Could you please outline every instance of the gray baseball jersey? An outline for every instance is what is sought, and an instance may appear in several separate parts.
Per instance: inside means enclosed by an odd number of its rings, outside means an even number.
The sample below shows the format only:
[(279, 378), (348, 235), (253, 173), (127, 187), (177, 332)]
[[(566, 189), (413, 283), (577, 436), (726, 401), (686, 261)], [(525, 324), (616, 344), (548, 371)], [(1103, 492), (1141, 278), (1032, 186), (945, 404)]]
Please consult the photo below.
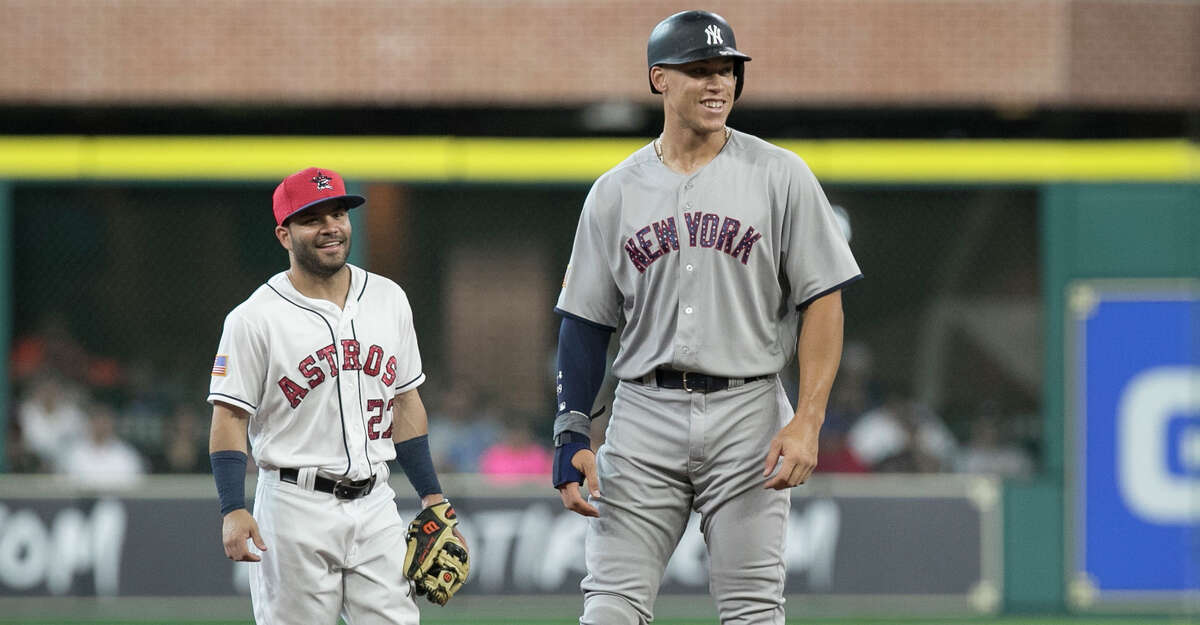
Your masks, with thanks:
[[(733, 132), (717, 156), (694, 174), (682, 175), (666, 167), (649, 144), (598, 179), (585, 201), (565, 282), (557, 304), (558, 311), (609, 327), (625, 322), (612, 372), (623, 381), (616, 387), (605, 441), (595, 456), (600, 494), (591, 498), (600, 515), (588, 523), (582, 625), (649, 622), (662, 573), (691, 512), (700, 513), (710, 560), (710, 583), (723, 622), (783, 624), (783, 545), (789, 508), (789, 492), (763, 488), (762, 465), (772, 439), (793, 414), (776, 374), (795, 353), (801, 306), (861, 276), (818, 181), (796, 155), (747, 134)], [(661, 367), (733, 378), (769, 377), (710, 394), (655, 386), (650, 372)]]
[(651, 143), (596, 180), (584, 204), (557, 310), (612, 328), (626, 320), (612, 373), (620, 379), (637, 379), (660, 366), (735, 378), (776, 373), (795, 355), (800, 305), (862, 276), (819, 183), (801, 157), (753, 136), (734, 131), (721, 152), (706, 166), (687, 176), (673, 171), (660, 162)]

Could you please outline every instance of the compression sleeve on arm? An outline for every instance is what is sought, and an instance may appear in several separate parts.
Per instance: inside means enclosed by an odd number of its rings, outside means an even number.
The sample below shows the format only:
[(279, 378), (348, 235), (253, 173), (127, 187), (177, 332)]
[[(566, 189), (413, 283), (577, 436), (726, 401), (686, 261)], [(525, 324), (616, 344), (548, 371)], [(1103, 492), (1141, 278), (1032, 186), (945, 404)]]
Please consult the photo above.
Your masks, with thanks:
[(560, 327), (557, 355), (557, 414), (554, 426), (555, 452), (552, 475), (554, 486), (558, 487), (571, 482), (583, 482), (583, 474), (573, 467), (570, 461), (576, 452), (590, 447), (590, 411), (603, 380), (608, 342), (613, 330), (564, 314)]
[(428, 441), (428, 435), (425, 434), (394, 444), (397, 462), (420, 497), (442, 492), (435, 470)]
[(210, 453), (210, 460), (218, 493), (221, 514), (225, 515), (235, 510), (245, 508), (244, 486), (248, 457), (246, 453), (235, 450), (222, 450)]
[(565, 314), (561, 321), (557, 354), (557, 378), (556, 382), (557, 402), (555, 429), (556, 442), (563, 432), (575, 432), (586, 437), (590, 436), (589, 415), (593, 404), (603, 382), (607, 349), (612, 330), (608, 328)]

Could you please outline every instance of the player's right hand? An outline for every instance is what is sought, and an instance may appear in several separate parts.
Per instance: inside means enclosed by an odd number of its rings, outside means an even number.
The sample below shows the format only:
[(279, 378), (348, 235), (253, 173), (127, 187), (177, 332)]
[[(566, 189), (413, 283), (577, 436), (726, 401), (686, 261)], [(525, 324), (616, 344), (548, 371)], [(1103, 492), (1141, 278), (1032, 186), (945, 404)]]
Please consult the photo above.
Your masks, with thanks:
[[(578, 482), (568, 482), (558, 489), (565, 508), (587, 517), (599, 517), (599, 511), (582, 496)], [(576, 469), (583, 473), (591, 496), (596, 497), (600, 495), (598, 485), (595, 455), (590, 449), (581, 449), (572, 456), (571, 463)]]
[(244, 508), (229, 512), (224, 516), (222, 526), (222, 539), (226, 556), (234, 561), (258, 562), (262, 559), (248, 550), (247, 540), (253, 540), (256, 547), (261, 551), (266, 551), (267, 547), (261, 536), (256, 522), (249, 512)]

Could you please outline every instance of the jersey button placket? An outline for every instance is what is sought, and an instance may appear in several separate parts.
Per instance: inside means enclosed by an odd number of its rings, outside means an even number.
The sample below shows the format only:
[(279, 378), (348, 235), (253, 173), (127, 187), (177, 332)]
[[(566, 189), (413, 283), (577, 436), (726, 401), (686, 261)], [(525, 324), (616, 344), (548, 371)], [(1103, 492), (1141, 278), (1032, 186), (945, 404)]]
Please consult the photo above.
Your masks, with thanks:
[(361, 463), (365, 463), (365, 450), (362, 445), (364, 437), (362, 407), (359, 397), (358, 387), (359, 379), (356, 370), (347, 370), (345, 359), (346, 354), (343, 340), (353, 339), (354, 333), (352, 325), (353, 316), (348, 301), (347, 306), (343, 311), (338, 327), (339, 331), (338, 343), (339, 363), (342, 369), (338, 377), (341, 390), (346, 432), (351, 458), (351, 476)]
[(695, 294), (699, 290), (696, 282), (699, 278), (697, 270), (698, 260), (695, 249), (692, 244), (687, 218), (696, 207), (690, 196), (695, 183), (689, 179), (679, 189), (680, 202), (679, 219), (680, 256), (677, 277), (677, 340), (676, 351), (678, 360), (685, 366), (693, 364), (696, 351), (697, 328), (694, 313)]

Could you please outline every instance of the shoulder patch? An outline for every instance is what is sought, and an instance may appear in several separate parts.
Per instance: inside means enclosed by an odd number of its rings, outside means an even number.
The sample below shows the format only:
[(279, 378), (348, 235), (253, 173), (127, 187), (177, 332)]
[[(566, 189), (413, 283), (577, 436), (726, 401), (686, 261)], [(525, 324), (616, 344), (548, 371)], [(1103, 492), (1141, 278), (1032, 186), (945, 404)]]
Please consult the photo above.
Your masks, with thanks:
[(223, 377), (227, 375), (228, 355), (223, 354), (219, 354), (215, 356), (211, 374), (215, 377)]

